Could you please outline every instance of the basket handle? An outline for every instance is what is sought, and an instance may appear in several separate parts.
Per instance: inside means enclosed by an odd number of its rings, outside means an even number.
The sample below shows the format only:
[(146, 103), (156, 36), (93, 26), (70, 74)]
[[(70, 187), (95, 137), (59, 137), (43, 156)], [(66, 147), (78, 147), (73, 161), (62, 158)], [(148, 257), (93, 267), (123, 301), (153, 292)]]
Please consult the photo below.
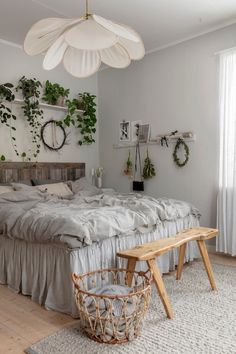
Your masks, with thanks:
[(72, 282), (73, 282), (75, 287), (79, 289), (80, 288), (77, 283), (78, 278), (79, 278), (77, 274), (73, 272), (72, 274), (71, 272), (71, 276)]

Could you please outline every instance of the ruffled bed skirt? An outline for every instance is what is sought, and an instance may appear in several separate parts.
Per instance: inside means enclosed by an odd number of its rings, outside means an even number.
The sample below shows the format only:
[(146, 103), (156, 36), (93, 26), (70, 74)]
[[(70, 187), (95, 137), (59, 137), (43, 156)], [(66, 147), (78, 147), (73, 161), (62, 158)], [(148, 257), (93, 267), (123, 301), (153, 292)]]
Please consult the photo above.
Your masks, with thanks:
[[(82, 273), (98, 269), (113, 267), (126, 267), (126, 262), (124, 259), (116, 258), (116, 253), (120, 250), (131, 248), (141, 244), (173, 235), (182, 230), (187, 228), (199, 226), (199, 220), (193, 216), (189, 216), (182, 219), (170, 222), (162, 222), (155, 231), (143, 234), (136, 234), (131, 236), (121, 237), (113, 237), (84, 248), (69, 250), (64, 245), (27, 243), (19, 240), (13, 240), (1, 235), (0, 238), (0, 283), (6, 285), (16, 292), (31, 296), (31, 299), (46, 307), (46, 308), (69, 314), (75, 317), (79, 316), (77, 310), (74, 299), (72, 282), (70, 277), (71, 272)], [(158, 263), (162, 273), (166, 273), (174, 269), (178, 261), (178, 256), (177, 249), (158, 258)], [(187, 248), (185, 261), (190, 261), (199, 256), (197, 248), (195, 243), (191, 243)], [(137, 269), (145, 270), (146, 266), (145, 262), (139, 262)]]

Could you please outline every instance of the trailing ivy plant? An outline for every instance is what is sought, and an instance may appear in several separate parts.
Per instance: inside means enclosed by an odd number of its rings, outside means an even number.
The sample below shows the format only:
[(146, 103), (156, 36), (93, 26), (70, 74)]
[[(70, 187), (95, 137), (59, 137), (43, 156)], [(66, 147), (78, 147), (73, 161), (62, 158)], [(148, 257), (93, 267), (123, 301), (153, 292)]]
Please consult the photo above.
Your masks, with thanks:
[(0, 102), (5, 101), (11, 102), (15, 99), (15, 95), (13, 94), (12, 89), (15, 87), (10, 83), (0, 84)]
[(81, 140), (78, 141), (79, 145), (85, 144), (89, 145), (95, 142), (94, 135), (96, 131), (96, 121), (97, 123), (96, 114), (96, 101), (95, 103), (96, 96), (86, 92), (79, 94), (79, 101), (82, 103), (84, 112), (82, 115), (78, 113), (78, 127), (82, 136)]
[[(68, 127), (72, 125), (77, 127), (80, 131), (82, 138), (78, 142), (79, 145), (89, 145), (95, 142), (94, 135), (96, 131), (96, 121), (97, 123), (96, 114), (96, 104), (95, 102), (96, 96), (86, 92), (79, 94), (79, 99), (66, 100), (66, 103), (68, 110), (66, 117), (61, 121), (57, 123), (61, 125), (63, 124)], [(78, 109), (83, 110), (83, 113), (79, 112), (78, 113)]]
[(52, 83), (47, 80), (45, 86), (43, 98), (41, 99), (49, 104), (54, 105), (58, 104), (58, 99), (61, 97), (67, 98), (69, 96), (70, 90), (71, 89), (66, 89), (61, 86), (57, 83)]
[(63, 122), (65, 126), (70, 127), (71, 125), (75, 126), (78, 118), (78, 113), (76, 112), (78, 109), (78, 99), (74, 99), (70, 100), (66, 100), (66, 105), (68, 109), (67, 114), (64, 119)]
[(42, 85), (40, 81), (35, 78), (31, 79), (27, 79), (24, 75), (19, 81), (18, 85), (16, 88), (17, 93), (20, 89), (22, 93), (24, 99), (37, 98), (39, 98), (40, 94), (40, 88), (42, 88)]
[[(41, 143), (40, 140), (40, 132), (42, 124), (43, 112), (40, 108), (39, 104), (40, 90), (42, 86), (41, 82), (35, 78), (31, 79), (27, 79), (24, 75), (19, 81), (16, 91), (21, 90), (23, 95), (24, 103), (22, 107), (25, 116), (28, 123), (30, 127), (30, 131), (32, 138), (32, 149), (29, 149), (29, 157), (25, 151), (21, 155), (22, 158), (31, 161), (32, 157), (36, 158), (40, 152)], [(19, 155), (18, 151), (16, 153), (18, 157)]]
[[(12, 124), (12, 120), (16, 120), (16, 116), (12, 113), (12, 110), (4, 103), (6, 102), (10, 102), (14, 101), (15, 97), (14, 93), (13, 95), (13, 90), (14, 86), (10, 83), (0, 84), (0, 122), (10, 129), (11, 130), (12, 140), (16, 140), (14, 136), (13, 135), (13, 131), (17, 130), (16, 129)], [(5, 161), (5, 155), (1, 155), (0, 158), (1, 161)]]

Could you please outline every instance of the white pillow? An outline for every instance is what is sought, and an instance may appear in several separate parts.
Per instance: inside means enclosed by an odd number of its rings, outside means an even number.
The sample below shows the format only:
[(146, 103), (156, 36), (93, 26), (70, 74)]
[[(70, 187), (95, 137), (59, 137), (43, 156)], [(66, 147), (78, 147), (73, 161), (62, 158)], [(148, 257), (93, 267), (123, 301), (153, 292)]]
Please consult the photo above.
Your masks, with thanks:
[(66, 197), (73, 196), (73, 194), (71, 190), (66, 183), (60, 182), (62, 183), (58, 183), (41, 185), (34, 187), (35, 188), (36, 188), (42, 192), (46, 192), (52, 195), (55, 195), (59, 197)]
[(9, 193), (14, 191), (13, 187), (11, 186), (0, 186), (0, 194)]
[(85, 177), (84, 177), (74, 181), (70, 181), (71, 187), (73, 193), (79, 193), (82, 195), (91, 195), (91, 196), (102, 193), (102, 191), (95, 186), (90, 183)]

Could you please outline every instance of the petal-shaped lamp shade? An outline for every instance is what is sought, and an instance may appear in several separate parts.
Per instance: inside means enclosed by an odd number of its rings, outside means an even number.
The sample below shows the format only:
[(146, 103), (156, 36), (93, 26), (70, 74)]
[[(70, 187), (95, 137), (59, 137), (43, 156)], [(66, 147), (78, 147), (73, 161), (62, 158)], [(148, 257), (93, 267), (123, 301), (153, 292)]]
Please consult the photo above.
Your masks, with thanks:
[(101, 62), (100, 56), (97, 51), (92, 51), (80, 50), (70, 47), (66, 50), (66, 52), (64, 56), (64, 61), (63, 59), (65, 69), (72, 75), (76, 77), (83, 78), (87, 77), (93, 74), (99, 69)]
[(109, 66), (113, 67), (114, 68), (124, 68), (128, 66), (130, 64), (131, 60), (129, 55), (127, 51), (119, 44), (115, 44), (114, 46), (107, 49), (105, 49), (99, 52), (101, 57), (102, 62)]
[(51, 70), (55, 68), (62, 60), (65, 52), (68, 46), (64, 39), (64, 34), (60, 36), (48, 50), (45, 56), (43, 63), (43, 68), (46, 70)]
[(89, 19), (77, 25), (65, 33), (65, 38), (66, 42), (72, 47), (79, 49), (86, 50), (99, 50), (103, 49), (108, 48), (114, 45), (118, 40), (117, 36), (112, 32), (108, 31), (108, 30), (101, 26), (92, 19)]
[(132, 60), (139, 60), (143, 58), (145, 54), (145, 48), (143, 42), (141, 38), (132, 28), (125, 26), (129, 31), (134, 33), (135, 35), (139, 37), (139, 42), (135, 42), (124, 38), (123, 37), (119, 38), (118, 44), (119, 43), (128, 51), (129, 55)]
[(95, 15), (93, 15), (93, 19), (98, 23), (105, 28), (118, 36), (122, 37), (135, 42), (139, 42), (140, 41), (140, 37), (136, 35), (136, 33), (132, 31), (131, 31), (126, 27), (123, 25), (117, 24), (111, 21), (99, 16)]
[(47, 50), (64, 31), (71, 26), (83, 20), (81, 18), (73, 19), (51, 18), (47, 18), (49, 19), (44, 19), (38, 22), (32, 26), (25, 39), (24, 44), (24, 48), (25, 52), (29, 55), (36, 55), (41, 53)]
[(65, 69), (72, 75), (79, 78), (87, 77), (95, 73), (99, 68), (102, 62), (109, 66), (116, 68), (125, 68), (130, 64), (131, 60), (140, 60), (145, 54), (145, 49), (141, 38), (133, 29), (127, 26), (115, 23), (97, 15), (91, 15), (87, 14), (86, 16), (72, 19), (52, 18), (42, 20), (33, 25), (25, 38), (24, 47), (25, 52), (30, 55), (35, 55), (46, 52), (43, 64), (44, 69), (49, 70), (53, 69), (63, 60)]

